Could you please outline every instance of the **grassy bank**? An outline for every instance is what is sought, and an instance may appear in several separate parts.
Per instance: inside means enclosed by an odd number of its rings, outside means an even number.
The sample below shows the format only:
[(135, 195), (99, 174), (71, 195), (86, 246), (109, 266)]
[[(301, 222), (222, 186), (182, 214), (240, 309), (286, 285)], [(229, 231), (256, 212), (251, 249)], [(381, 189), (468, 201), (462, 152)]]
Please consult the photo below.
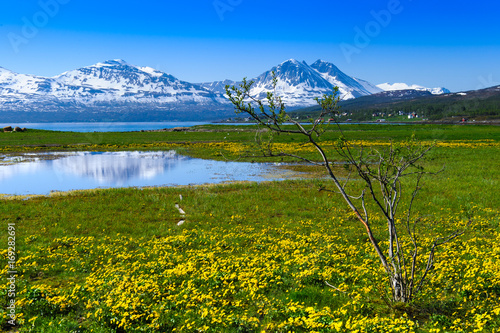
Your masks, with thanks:
[[(420, 218), (421, 244), (428, 244), (433, 238), (464, 225), (472, 215), (472, 225), (459, 240), (440, 249), (437, 263), (428, 283), (413, 303), (405, 307), (387, 304), (386, 278), (359, 224), (336, 194), (317, 190), (320, 185), (329, 185), (328, 180), (318, 179), (192, 187), (137, 189), (116, 189), (76, 192), (26, 200), (14, 199), (1, 201), (2, 236), (7, 243), (7, 225), (15, 225), (17, 254), (16, 307), (21, 332), (324, 332), (448, 332), (496, 331), (500, 329), (500, 242), (499, 156), (499, 131), (496, 127), (432, 126), (416, 127), (353, 125), (346, 134), (357, 140), (382, 147), (390, 139), (401, 140), (413, 132), (426, 142), (438, 139), (440, 143), (432, 152), (426, 165), (430, 170), (446, 166), (445, 171), (426, 182), (415, 210)], [(255, 137), (250, 128), (208, 127), (196, 132), (126, 133), (102, 133), (102, 142), (84, 142), (82, 134), (39, 131), (0, 134), (2, 151), (14, 152), (44, 149), (178, 149), (193, 156), (208, 158), (233, 158), (256, 153), (248, 142)], [(278, 138), (279, 148), (314, 156), (314, 152), (286, 135)], [(9, 298), (5, 287), (0, 292), (0, 321), (5, 329), (10, 328), (6, 311)], [(375, 220), (375, 234), (383, 239), (385, 222), (379, 216)], [(2, 253), (2, 277), (7, 274), (7, 250), (4, 246)], [(185, 223), (177, 225), (182, 218), (175, 206), (177, 202), (186, 212)], [(324, 142), (327, 148), (335, 133), (330, 132)], [(325, 281), (335, 285), (338, 289), (327, 288)]]
[[(6, 133), (0, 132), (0, 152), (52, 151), (71, 150), (149, 150), (175, 148), (182, 149), (184, 153), (198, 157), (207, 158), (223, 158), (214, 153), (226, 144), (239, 145), (245, 149), (252, 149), (255, 136), (255, 126), (206, 125), (193, 127), (189, 131), (143, 132), (96, 132), (92, 133), (62, 132), (29, 129), (27, 132), (12, 132)], [(351, 140), (380, 141), (386, 142), (391, 139), (396, 141), (403, 140), (413, 133), (419, 140), (446, 142), (459, 142), (473, 140), (477, 142), (500, 142), (500, 126), (414, 125), (370, 125), (366, 124), (358, 125), (343, 125), (344, 134)], [(326, 133), (322, 136), (324, 141), (336, 140), (338, 133), (336, 125), (328, 125)], [(303, 139), (287, 135), (282, 135), (275, 138), (277, 143), (302, 143)], [(230, 155), (230, 157), (239, 157), (239, 155)]]

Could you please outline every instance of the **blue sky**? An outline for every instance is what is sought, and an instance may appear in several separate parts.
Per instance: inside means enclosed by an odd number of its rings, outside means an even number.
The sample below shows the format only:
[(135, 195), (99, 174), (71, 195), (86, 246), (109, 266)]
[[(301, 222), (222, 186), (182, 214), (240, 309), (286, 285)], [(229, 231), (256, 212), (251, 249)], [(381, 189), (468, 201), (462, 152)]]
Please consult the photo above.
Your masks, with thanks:
[(139, 1), (69, 0), (11, 1), (0, 2), (0, 66), (21, 73), (50, 76), (110, 59), (120, 58), (136, 65), (153, 67), (190, 82), (199, 82), (228, 79), (239, 80), (244, 77), (253, 77), (288, 59), (293, 58), (311, 63), (320, 58), (333, 63), (348, 74), (377, 84), (385, 82), (402, 82), (432, 87), (443, 86), (453, 91), (475, 89), (500, 84), (500, 25), (498, 21), (500, 6), (498, 1), (477, 2), (455, 1), (394, 0), (374, 1), (331, 1), (220, 0), (162, 1), (145, 0)]

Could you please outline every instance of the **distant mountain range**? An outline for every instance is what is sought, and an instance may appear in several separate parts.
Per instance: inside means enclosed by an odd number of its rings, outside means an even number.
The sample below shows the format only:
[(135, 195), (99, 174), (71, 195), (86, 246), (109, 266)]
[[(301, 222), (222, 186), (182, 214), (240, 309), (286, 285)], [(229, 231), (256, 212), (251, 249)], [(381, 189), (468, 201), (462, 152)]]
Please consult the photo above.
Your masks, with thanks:
[[(51, 78), (16, 73), (0, 67), (0, 119), (7, 121), (157, 121), (215, 120), (233, 116), (233, 107), (225, 97), (225, 86), (239, 84), (229, 80), (195, 84), (180, 80), (171, 75), (149, 67), (138, 67), (121, 60), (111, 60), (90, 66), (66, 72)], [(264, 98), (268, 91), (272, 90), (272, 70), (276, 73), (278, 80), (276, 91), (290, 109), (316, 105), (315, 98), (331, 92), (334, 86), (338, 86), (343, 99), (346, 100), (394, 89), (396, 85), (384, 84), (376, 86), (366, 81), (349, 76), (330, 63), (319, 60), (310, 65), (296, 60), (290, 59), (256, 77), (251, 93), (259, 98)], [(398, 88), (411, 89), (436, 93), (444, 93), (449, 91), (443, 88), (430, 89), (419, 86), (396, 84)]]
[(434, 95), (439, 95), (449, 93), (451, 92), (447, 89), (442, 87), (432, 88), (427, 88), (422, 86), (416, 85), (410, 85), (403, 83), (393, 83), (395, 84), (387, 83), (385, 83), (377, 85), (377, 87), (384, 91), (391, 91), (410, 90), (423, 91), (427, 91)]
[[(346, 114), (345, 118), (349, 118), (355, 121), (365, 121), (374, 120), (373, 114), (379, 115), (384, 114), (387, 118), (389, 114), (395, 115), (401, 112), (405, 115), (413, 113), (430, 120), (451, 119), (455, 116), (458, 120), (471, 117), (480, 120), (498, 119), (500, 115), (500, 85), (487, 88), (456, 93), (434, 94), (427, 90), (401, 90), (387, 91), (340, 102), (341, 111)], [(321, 110), (318, 105), (297, 110), (292, 112), (292, 116), (307, 119), (317, 116)]]

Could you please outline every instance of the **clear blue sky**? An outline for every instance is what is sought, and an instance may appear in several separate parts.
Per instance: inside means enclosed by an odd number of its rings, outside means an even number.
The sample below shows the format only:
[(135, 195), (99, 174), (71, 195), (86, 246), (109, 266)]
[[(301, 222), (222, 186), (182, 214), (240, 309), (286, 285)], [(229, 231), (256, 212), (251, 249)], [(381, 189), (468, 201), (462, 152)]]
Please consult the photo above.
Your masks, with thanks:
[(243, 77), (253, 77), (290, 58), (312, 62), (320, 58), (333, 63), (348, 74), (377, 84), (385, 82), (402, 82), (432, 87), (443, 86), (453, 91), (467, 90), (500, 84), (500, 24), (498, 20), (500, 1), (473, 2), (463, 1), (386, 0), (382, 1), (331, 0), (287, 1), (263, 0), (144, 0), (140, 1), (72, 0), (0, 1), (0, 66), (21, 73), (50, 76), (110, 59), (120, 58), (136, 65), (153, 67), (190, 82), (200, 82), (227, 79), (239, 80)]

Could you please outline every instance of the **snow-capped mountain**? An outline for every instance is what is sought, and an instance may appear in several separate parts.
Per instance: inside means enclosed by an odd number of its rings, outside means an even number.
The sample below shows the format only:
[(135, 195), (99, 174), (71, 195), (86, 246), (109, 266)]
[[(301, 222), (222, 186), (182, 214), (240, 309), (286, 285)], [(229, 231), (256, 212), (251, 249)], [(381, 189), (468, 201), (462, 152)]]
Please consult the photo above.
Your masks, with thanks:
[(268, 91), (273, 91), (273, 86), (272, 71), (275, 72), (277, 79), (276, 93), (282, 98), (284, 103), (290, 107), (306, 106), (318, 104), (314, 98), (319, 97), (326, 93), (331, 93), (333, 88), (332, 84), (323, 78), (319, 73), (304, 62), (300, 62), (294, 59), (286, 61), (266, 72), (254, 79), (254, 83), (250, 92), (252, 95), (262, 99), (266, 97)]
[(19, 111), (40, 111), (47, 112), (62, 111), (115, 112), (136, 112), (140, 111), (157, 112), (163, 112), (166, 120), (171, 120), (173, 110), (177, 118), (180, 111), (199, 111), (196, 117), (200, 119), (215, 118), (228, 115), (232, 112), (229, 103), (221, 94), (212, 92), (200, 86), (177, 79), (173, 76), (148, 67), (140, 67), (129, 64), (122, 60), (113, 60), (66, 72), (60, 75), (50, 78), (19, 74), (0, 68), (0, 110)]
[[(83, 100), (90, 103), (100, 101), (134, 102), (139, 103), (143, 102), (160, 104), (169, 103), (198, 103), (202, 104), (221, 103), (227, 103), (223, 97), (208, 91), (199, 86), (180, 80), (171, 75), (159, 71), (149, 67), (139, 67), (131, 65), (122, 60), (113, 60), (67, 72), (53, 78), (56, 82), (66, 86), (88, 88), (103, 93), (87, 96)], [(59, 97), (67, 97), (62, 95)]]
[[(22, 121), (61, 121), (118, 120), (122, 121), (161, 120), (209, 120), (231, 117), (234, 113), (234, 108), (225, 96), (225, 85), (237, 85), (241, 83), (229, 80), (195, 84), (180, 80), (174, 76), (152, 68), (135, 66), (119, 59), (107, 61), (90, 66), (68, 71), (53, 77), (44, 77), (16, 73), (0, 67), (0, 113), (4, 120), (17, 119), (22, 115)], [(316, 105), (315, 99), (333, 91), (334, 86), (338, 86), (342, 99), (346, 100), (390, 90), (413, 89), (420, 91), (429, 91), (435, 94), (450, 92), (443, 88), (428, 88), (403, 84), (384, 84), (376, 86), (366, 81), (347, 75), (331, 63), (319, 60), (310, 65), (292, 58), (276, 66), (253, 79), (254, 83), (250, 93), (257, 98), (264, 99), (269, 91), (273, 91), (272, 70), (276, 73), (278, 81), (276, 91), (288, 107), (295, 108)]]
[(434, 95), (438, 95), (447, 93), (451, 92), (447, 89), (443, 87), (432, 88), (428, 88), (418, 85), (412, 84), (414, 85), (409, 85), (405, 83), (393, 83), (395, 84), (387, 83), (383, 83), (376, 86), (384, 91), (410, 90), (425, 91), (427, 91)]
[[(315, 98), (321, 97), (326, 93), (331, 93), (334, 86), (338, 86), (340, 93), (342, 99), (350, 99), (383, 91), (366, 81), (351, 77), (341, 71), (334, 65), (325, 61), (319, 60), (310, 65), (303, 61), (300, 62), (294, 59), (290, 59), (276, 66), (253, 79), (254, 83), (250, 92), (252, 96), (262, 99), (265, 98), (268, 92), (273, 90), (272, 72), (274, 71), (278, 80), (276, 90), (276, 92), (288, 107), (297, 107), (317, 105)], [(202, 86), (215, 92), (224, 93), (224, 88), (226, 84), (231, 85), (239, 84), (236, 82), (227, 80), (201, 84)]]

